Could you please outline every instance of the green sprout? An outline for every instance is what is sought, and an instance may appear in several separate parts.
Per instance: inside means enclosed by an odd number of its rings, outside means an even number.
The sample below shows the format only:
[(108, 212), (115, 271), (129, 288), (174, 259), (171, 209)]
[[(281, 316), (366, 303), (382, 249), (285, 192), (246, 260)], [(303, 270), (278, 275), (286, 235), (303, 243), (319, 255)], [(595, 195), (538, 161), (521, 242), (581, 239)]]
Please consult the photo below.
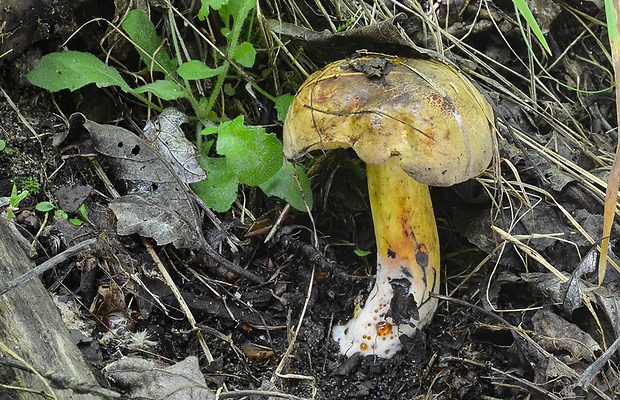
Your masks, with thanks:
[(83, 221), (78, 218), (70, 218), (68, 214), (63, 210), (58, 207), (51, 202), (47, 201), (44, 201), (39, 203), (35, 206), (36, 210), (46, 213), (54, 211), (54, 220), (61, 218), (68, 220), (72, 224), (78, 226), (82, 225)]
[(12, 191), (9, 200), (9, 206), (7, 212), (7, 217), (10, 221), (14, 217), (14, 213), (19, 210), (19, 205), (29, 194), (28, 190), (23, 190), (18, 193), (17, 184), (13, 183)]

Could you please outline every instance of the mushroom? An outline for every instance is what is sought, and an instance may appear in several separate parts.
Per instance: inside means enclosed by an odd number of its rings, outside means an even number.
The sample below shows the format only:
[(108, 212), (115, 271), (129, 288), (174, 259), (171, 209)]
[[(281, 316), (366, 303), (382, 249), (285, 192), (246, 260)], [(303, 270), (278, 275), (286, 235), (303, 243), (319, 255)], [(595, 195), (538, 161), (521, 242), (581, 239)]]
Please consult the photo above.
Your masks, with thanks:
[(489, 166), (493, 152), (493, 111), (487, 100), (471, 82), (448, 63), (436, 59), (406, 58), (383, 55), (367, 55), (357, 58), (337, 61), (314, 73), (300, 87), (288, 111), (283, 130), (284, 152), (287, 158), (295, 159), (311, 151), (351, 147), (367, 165), (367, 180), (377, 248), (377, 269), (375, 283), (362, 310), (358, 308), (350, 322), (335, 327), (331, 335), (339, 344), (341, 353), (350, 356), (356, 353), (369, 354), (388, 359), (401, 348), (400, 335), (412, 336), (432, 318), (438, 303), (429, 293), (439, 290), (440, 249), (437, 230), (428, 186), (449, 186), (477, 176)]

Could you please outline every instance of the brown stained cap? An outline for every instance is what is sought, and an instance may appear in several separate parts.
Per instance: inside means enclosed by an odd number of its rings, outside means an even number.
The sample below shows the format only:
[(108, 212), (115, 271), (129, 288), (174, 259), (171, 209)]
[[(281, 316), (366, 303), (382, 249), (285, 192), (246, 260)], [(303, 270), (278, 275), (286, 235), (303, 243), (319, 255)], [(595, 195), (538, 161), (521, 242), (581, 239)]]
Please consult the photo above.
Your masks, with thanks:
[(284, 151), (287, 158), (294, 159), (314, 150), (352, 147), (365, 163), (379, 165), (395, 155), (401, 158), (401, 167), (417, 181), (435, 186), (449, 186), (469, 179), (481, 173), (490, 163), (493, 151), (493, 111), (487, 100), (471, 82), (454, 68), (441, 61), (430, 59), (402, 58), (382, 55), (337, 61), (310, 76), (300, 88), (288, 112), (284, 126)]

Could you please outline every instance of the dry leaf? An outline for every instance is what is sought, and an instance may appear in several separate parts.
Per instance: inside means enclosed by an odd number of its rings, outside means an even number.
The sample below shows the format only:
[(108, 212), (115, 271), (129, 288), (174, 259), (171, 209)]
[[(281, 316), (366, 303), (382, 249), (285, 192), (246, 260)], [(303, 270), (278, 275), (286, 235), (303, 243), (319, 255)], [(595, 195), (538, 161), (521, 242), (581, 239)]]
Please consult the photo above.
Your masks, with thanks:
[(160, 154), (170, 165), (178, 177), (185, 183), (193, 183), (201, 181), (206, 178), (206, 174), (197, 161), (196, 152), (194, 145), (186, 139), (184, 133), (181, 128), (181, 125), (188, 122), (187, 116), (174, 108), (167, 108), (159, 115), (147, 122), (143, 132), (150, 145), (157, 150)]
[(125, 357), (107, 366), (104, 370), (105, 376), (112, 385), (125, 391), (131, 399), (174, 400), (188, 400), (201, 399), (208, 400), (215, 399), (214, 393), (208, 388), (199, 367), (198, 358), (191, 356), (178, 363), (171, 366), (165, 366), (159, 363), (138, 358)]
[(601, 352), (601, 348), (598, 344), (591, 336), (576, 325), (567, 321), (558, 315), (546, 309), (541, 309), (536, 312), (532, 319), (535, 331), (541, 335), (539, 339), (540, 344), (550, 352), (554, 354), (565, 363), (570, 365), (581, 361), (592, 362), (596, 354)]
[[(174, 244), (177, 248), (197, 248), (200, 242), (196, 227), (200, 226), (193, 206), (181, 182), (183, 178), (175, 176), (175, 167), (165, 165), (167, 161), (164, 156), (158, 156), (146, 141), (126, 129), (111, 125), (98, 124), (85, 118), (82, 114), (76, 113), (71, 116), (70, 137), (78, 137), (86, 131), (89, 137), (75, 142), (82, 153), (97, 152), (105, 156), (107, 163), (111, 165), (117, 178), (129, 181), (135, 185), (130, 193), (111, 202), (110, 206), (117, 218), (117, 230), (120, 235), (138, 234), (155, 239), (158, 245)], [(158, 125), (174, 125), (181, 122), (181, 116), (169, 113), (173, 118), (167, 117)], [(179, 149), (180, 145), (173, 146), (168, 143), (175, 142), (166, 134), (167, 139), (163, 147)], [(179, 152), (169, 152), (168, 156), (180, 160)], [(188, 164), (189, 151), (186, 147), (183, 161)], [(186, 175), (193, 175), (186, 169), (180, 167)], [(56, 143), (61, 143), (65, 138), (61, 137)], [(167, 131), (173, 130), (168, 126)]]

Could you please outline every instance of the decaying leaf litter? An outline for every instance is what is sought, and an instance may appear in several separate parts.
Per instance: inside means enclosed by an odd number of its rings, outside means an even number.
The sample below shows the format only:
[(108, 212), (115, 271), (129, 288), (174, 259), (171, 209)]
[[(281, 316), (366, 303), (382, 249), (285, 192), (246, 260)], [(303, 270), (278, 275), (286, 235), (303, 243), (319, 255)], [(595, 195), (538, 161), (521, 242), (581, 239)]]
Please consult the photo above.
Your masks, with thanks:
[[(595, 2), (539, 4), (535, 11), (553, 52), (549, 57), (532, 38), (528, 50), (511, 3), (436, 4), (322, 2), (316, 9), (282, 1), (261, 4), (262, 16), (294, 24), (283, 29), (263, 20), (272, 68), (264, 86), (292, 93), (307, 74), (342, 54), (351, 54), (360, 45), (345, 33), (386, 20), (395, 29), (378, 29), (386, 35), (369, 42), (367, 30), (360, 36), (369, 51), (401, 51), (412, 46), (407, 40), (384, 43), (403, 33), (420, 48), (435, 50), (458, 65), (486, 91), (496, 105), (499, 155), (493, 170), (460, 188), (433, 191), (442, 243), (442, 293), (461, 302), (443, 299), (431, 325), (404, 346), (407, 350), (389, 360), (338, 358), (336, 344), (330, 341), (330, 326), (351, 317), (355, 300), (368, 292), (372, 261), (355, 256), (353, 250), (374, 250), (362, 169), (346, 152), (316, 155), (309, 163), (315, 202), (311, 220), (294, 210), (284, 214), (268, 244), (262, 243), (284, 205), (245, 187), (232, 211), (217, 216), (215, 222), (203, 218), (180, 179), (170, 183), (179, 202), (162, 209), (159, 194), (169, 195), (167, 185), (125, 187), (112, 160), (100, 161), (113, 186), (151, 219), (179, 215), (174, 221), (191, 221), (181, 233), (204, 235), (207, 243), (225, 259), (268, 282), (262, 285), (220, 268), (213, 258), (166, 245), (155, 250), (164, 268), (172, 274), (167, 286), (137, 236), (117, 236), (120, 228), (130, 226), (147, 238), (140, 223), (116, 221), (109, 206), (111, 198), (87, 158), (56, 152), (49, 136), (43, 136), (40, 149), (12, 132), (27, 132), (23, 121), (5, 125), (2, 138), (20, 154), (11, 156), (0, 152), (3, 167), (12, 176), (35, 174), (45, 187), (41, 199), (54, 199), (56, 189), (82, 183), (97, 188), (86, 199), (89, 222), (79, 229), (61, 220), (47, 222), (48, 231), (39, 240), (49, 253), (53, 237), (83, 241), (84, 234), (99, 237), (103, 248), (63, 265), (45, 280), (58, 293), (91, 300), (103, 285), (120, 287), (107, 293), (121, 293), (125, 304), (110, 300), (106, 323), (136, 325), (102, 340), (105, 363), (122, 355), (158, 354), (172, 365), (190, 355), (198, 356), (209, 388), (229, 392), (261, 388), (302, 397), (335, 398), (414, 398), (428, 395), (440, 398), (527, 398), (559, 398), (586, 396), (576, 385), (584, 370), (613, 342), (618, 332), (616, 268), (608, 268), (605, 284), (596, 288), (596, 257), (590, 252), (599, 243), (606, 175), (614, 155), (614, 101), (609, 89), (613, 82), (601, 7)], [(27, 99), (21, 99), (5, 78), (19, 72), (5, 69), (3, 86), (37, 133), (66, 132), (59, 117), (28, 115)], [(610, 399), (618, 394), (617, 370), (613, 358), (592, 376), (588, 394)], [(260, 116), (272, 123), (276, 118), (259, 107), (252, 96), (238, 90), (237, 110), (257, 124)], [(183, 312), (168, 287), (176, 286), (187, 307)], [(12, 167), (16, 159), (42, 159), (46, 162)], [(104, 329), (86, 332), (96, 344)], [(135, 336), (145, 329), (153, 346)], [(63, 101), (66, 113), (80, 108)], [(343, 34), (322, 35), (323, 28), (335, 33), (342, 27)], [(7, 107), (6, 120), (19, 112)], [(158, 223), (159, 233), (168, 233), (165, 223)], [(149, 168), (170, 176), (172, 170)], [(140, 132), (145, 118), (130, 132)], [(27, 202), (19, 206), (23, 211), (35, 205)], [(203, 341), (190, 328), (199, 328)]]

